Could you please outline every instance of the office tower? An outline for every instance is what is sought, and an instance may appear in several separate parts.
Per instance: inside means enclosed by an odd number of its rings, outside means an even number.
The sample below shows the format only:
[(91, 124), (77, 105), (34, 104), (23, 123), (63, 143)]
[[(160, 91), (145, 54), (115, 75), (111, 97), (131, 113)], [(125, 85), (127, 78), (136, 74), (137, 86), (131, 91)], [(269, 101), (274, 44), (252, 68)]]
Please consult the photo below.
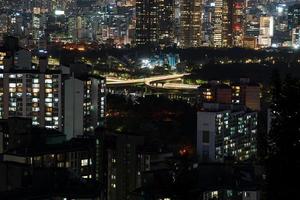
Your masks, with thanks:
[(232, 14), (231, 18), (232, 22), (232, 45), (235, 47), (241, 47), (243, 46), (245, 26), (246, 13), (245, 4), (246, 4), (245, 0), (231, 0), (233, 1), (228, 1), (232, 3)]
[(136, 36), (135, 41), (136, 45), (160, 45), (164, 46), (172, 44), (174, 39), (173, 21), (174, 17), (174, 0), (136, 0)]
[(216, 0), (214, 4), (213, 27), (213, 45), (216, 47), (232, 47), (230, 46), (238, 47), (242, 47), (245, 33), (245, 29), (246, 3), (244, 0)]
[(180, 25), (179, 42), (179, 46), (183, 48), (197, 47), (201, 45), (201, 37), (202, 39), (201, 33), (202, 29), (201, 26), (202, 22), (201, 21), (201, 13), (202, 1), (200, 0), (181, 0), (180, 3)]
[(292, 41), (292, 46), (295, 48), (299, 48), (300, 43), (299, 38), (300, 20), (300, 4), (296, 4), (294, 5), (289, 7), (288, 10), (288, 29), (290, 33)]
[(272, 44), (272, 39), (274, 31), (274, 20), (272, 16), (261, 16), (260, 19), (260, 32), (258, 40), (258, 44), (262, 47), (270, 47)]
[(20, 15), (16, 15), (11, 17), (9, 30), (10, 34), (12, 34), (14, 36), (23, 36), (24, 30), (23, 21), (23, 17)]
[(232, 45), (232, 22), (231, 18), (232, 12), (232, 5), (231, 1), (227, 0), (216, 0), (215, 3), (214, 18), (213, 22), (214, 27), (213, 34), (213, 43), (214, 47), (228, 47)]
[(105, 120), (105, 89), (105, 78), (98, 76), (92, 76), (86, 75), (75, 74), (66, 80), (64, 85), (65, 89), (64, 120), (64, 131), (68, 139), (82, 135), (88, 133), (93, 133), (97, 127), (103, 127)]
[(199, 111), (197, 114), (197, 153), (201, 160), (206, 161), (217, 161), (222, 162), (228, 158), (239, 161), (242, 161), (255, 158), (257, 153), (257, 112), (250, 112), (239, 106), (215, 104), (204, 104), (203, 110)]
[(213, 25), (214, 13), (215, 5), (214, 0), (204, 0), (203, 3), (203, 17), (202, 28), (203, 34), (202, 38), (203, 46), (212, 46), (213, 44)]
[(296, 28), (293, 28), (292, 31), (292, 47), (295, 47), (293, 48), (298, 49), (300, 46), (300, 26)]
[(298, 28), (300, 25), (300, 4), (296, 4), (294, 5), (289, 7), (288, 10), (288, 28), (291, 32), (294, 28)]
[(9, 27), (8, 24), (9, 26), (8, 19), (9, 19), (7, 14), (1, 14), (0, 17), (0, 40), (2, 41), (4, 34), (6, 34), (8, 31)]
[(137, 0), (136, 3), (136, 36), (135, 41), (136, 45), (150, 45), (157, 44), (158, 40), (158, 30), (159, 28), (157, 15), (158, 9), (156, 0)]
[(163, 47), (170, 46), (174, 44), (175, 35), (174, 34), (174, 23), (175, 13), (175, 0), (161, 0), (159, 1), (158, 2), (158, 20), (159, 30), (158, 35), (159, 41), (159, 45)]
[(46, 16), (41, 7), (34, 7), (32, 11), (32, 19), (31, 32), (33, 39), (36, 45), (38, 43), (39, 39), (41, 39), (44, 35), (45, 37), (46, 21), (47, 20)]
[(261, 17), (257, 16), (256, 10), (251, 12), (247, 9), (246, 20), (245, 35), (248, 37), (253, 37), (257, 38), (259, 35), (260, 22), (260, 18)]
[(285, 4), (284, 3), (276, 5), (276, 12), (277, 13), (273, 14), (274, 18), (274, 36), (272, 39), (272, 44), (274, 47), (281, 46), (287, 46), (287, 45), (290, 40), (290, 33), (288, 29), (288, 6)]

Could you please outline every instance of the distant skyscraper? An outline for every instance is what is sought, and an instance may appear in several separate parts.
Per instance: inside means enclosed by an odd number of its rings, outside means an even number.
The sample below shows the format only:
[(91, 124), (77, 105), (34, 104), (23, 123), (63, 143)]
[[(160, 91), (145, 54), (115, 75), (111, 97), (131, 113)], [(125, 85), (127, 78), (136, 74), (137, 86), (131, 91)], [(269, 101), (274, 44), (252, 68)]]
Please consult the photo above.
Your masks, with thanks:
[(155, 0), (137, 0), (136, 3), (136, 45), (155, 44), (157, 44), (158, 40), (158, 31), (159, 27), (158, 22), (158, 12), (157, 1)]
[(232, 5), (231, 1), (225, 0), (216, 0), (215, 3), (214, 19), (213, 24), (214, 24), (213, 39), (213, 45), (216, 47), (227, 47), (232, 45), (232, 24), (231, 17), (230, 17), (232, 13)]
[(291, 36), (292, 42), (292, 46), (295, 48), (299, 48), (300, 44), (300, 4), (297, 4), (290, 7), (289, 6), (288, 13), (288, 28)]
[(202, 4), (202, 0), (181, 0), (180, 3), (180, 25), (179, 46), (183, 48), (196, 47), (200, 46), (201, 44), (202, 33), (200, 32), (202, 31), (201, 24), (202, 24), (201, 20)]
[(245, 29), (245, 21), (246, 11), (245, 6), (246, 2), (243, 0), (217, 0), (213, 3), (214, 7), (214, 12), (212, 18), (213, 18), (212, 22), (213, 26), (213, 46), (219, 47), (243, 46), (243, 42)]
[(164, 45), (169, 45), (173, 43), (174, 37), (174, 14), (175, 10), (174, 5), (174, 0), (137, 0), (136, 3), (136, 40), (135, 38), (136, 45), (146, 45), (144, 44), (157, 45), (161, 44)]
[(272, 44), (272, 38), (274, 34), (274, 20), (272, 16), (263, 16), (261, 17), (260, 18), (260, 31), (258, 43), (261, 47), (270, 47)]
[(300, 47), (300, 27), (296, 28), (293, 28), (292, 31), (292, 46), (297, 49)]
[(300, 4), (296, 4), (294, 5), (290, 7), (289, 6), (288, 13), (288, 27), (291, 32), (293, 28), (296, 28), (300, 26)]
[(202, 26), (203, 34), (202, 38), (203, 46), (212, 46), (213, 40), (213, 23), (214, 9), (215, 5), (214, 0), (204, 0), (203, 3), (203, 17)]
[(233, 0), (229, 2), (232, 2), (232, 13), (231, 17), (232, 23), (232, 45), (236, 47), (239, 46), (243, 46), (243, 43), (245, 31), (245, 25), (246, 13), (245, 4), (246, 4), (245, 0)]
[(258, 3), (254, 0), (250, 0), (246, 2), (246, 6), (245, 25), (245, 35), (249, 37), (258, 37), (259, 33), (259, 19), (262, 11), (257, 8)]
[(175, 29), (174, 31), (175, 9), (175, 0), (162, 0), (158, 1), (158, 3), (159, 8), (158, 10), (158, 14), (159, 34), (159, 44), (162, 46), (169, 46), (173, 44), (175, 35), (174, 34)]

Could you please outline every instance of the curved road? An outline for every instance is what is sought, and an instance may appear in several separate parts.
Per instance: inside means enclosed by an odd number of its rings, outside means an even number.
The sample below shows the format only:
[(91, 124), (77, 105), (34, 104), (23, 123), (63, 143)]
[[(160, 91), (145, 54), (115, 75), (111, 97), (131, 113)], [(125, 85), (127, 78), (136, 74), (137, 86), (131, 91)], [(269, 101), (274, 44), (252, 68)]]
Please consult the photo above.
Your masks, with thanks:
[(198, 87), (198, 85), (192, 85), (176, 83), (166, 83), (162, 84), (156, 83), (158, 82), (170, 80), (172, 80), (184, 77), (185, 76), (190, 74), (187, 73), (183, 73), (185, 74), (164, 75), (160, 76), (156, 76), (145, 78), (137, 79), (121, 80), (113, 78), (107, 77), (107, 85), (110, 86), (116, 86), (138, 84), (144, 84), (152, 88), (167, 89), (186, 90), (196, 90)]

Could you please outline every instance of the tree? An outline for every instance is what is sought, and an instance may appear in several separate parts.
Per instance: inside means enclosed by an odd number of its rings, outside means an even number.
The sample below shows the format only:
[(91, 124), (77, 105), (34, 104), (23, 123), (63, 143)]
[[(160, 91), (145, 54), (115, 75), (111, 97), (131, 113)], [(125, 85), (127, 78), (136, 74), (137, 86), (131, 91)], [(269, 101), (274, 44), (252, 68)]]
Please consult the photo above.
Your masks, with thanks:
[(272, 117), (272, 126), (269, 135), (269, 156), (266, 167), (267, 173), (268, 199), (293, 199), (297, 193), (297, 183), (300, 177), (299, 169), (300, 159), (300, 80), (287, 76), (284, 81), (281, 81), (279, 75), (275, 72), (272, 82), (272, 103), (271, 107)]

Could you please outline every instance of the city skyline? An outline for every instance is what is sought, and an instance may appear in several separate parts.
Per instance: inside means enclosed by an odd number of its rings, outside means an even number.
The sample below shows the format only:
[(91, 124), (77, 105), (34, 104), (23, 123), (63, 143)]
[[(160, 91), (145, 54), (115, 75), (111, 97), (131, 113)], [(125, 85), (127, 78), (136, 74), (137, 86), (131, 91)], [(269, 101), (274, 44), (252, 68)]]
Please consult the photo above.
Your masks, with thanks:
[(47, 0), (0, 0), (0, 199), (42, 199), (69, 200), (77, 199), (98, 200), (270, 200), (299, 199), (297, 182), (300, 177), (300, 29), (300, 1), (276, 0)]

